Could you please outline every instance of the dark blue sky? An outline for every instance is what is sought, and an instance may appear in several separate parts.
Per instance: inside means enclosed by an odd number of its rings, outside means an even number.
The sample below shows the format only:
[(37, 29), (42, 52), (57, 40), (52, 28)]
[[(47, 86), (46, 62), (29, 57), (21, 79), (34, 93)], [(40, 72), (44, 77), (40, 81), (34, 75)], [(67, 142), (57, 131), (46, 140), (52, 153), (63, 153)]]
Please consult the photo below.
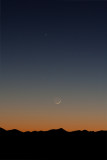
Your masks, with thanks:
[[(63, 109), (62, 114), (57, 114), (62, 120), (65, 115), (71, 116), (69, 115), (75, 114), (74, 120), (77, 115), (87, 115), (92, 114), (94, 118), (97, 111), (100, 119), (100, 112), (103, 112), (101, 116), (104, 118), (107, 94), (107, 49), (107, 2), (95, 1), (97, 2), (90, 2), (78, 1), (80, 2), (58, 0), (54, 1), (30, 0), (2, 0), (2, 9), (1, 26), (2, 36), (1, 69), (1, 98), (2, 96), (1, 105), (2, 112), (11, 108), (14, 112), (17, 110), (22, 113), (22, 111), (30, 110), (37, 115), (35, 110), (47, 112), (46, 116), (50, 119), (51, 112), (56, 112), (54, 101), (55, 97), (62, 98), (62, 106), (59, 106)], [(51, 125), (46, 125), (50, 127), (44, 127), (42, 126), (37, 128), (52, 128)], [(69, 125), (65, 127), (62, 122), (61, 126), (69, 129)], [(81, 111), (86, 111), (85, 113), (81, 113)], [(9, 126), (12, 126), (11, 121)]]

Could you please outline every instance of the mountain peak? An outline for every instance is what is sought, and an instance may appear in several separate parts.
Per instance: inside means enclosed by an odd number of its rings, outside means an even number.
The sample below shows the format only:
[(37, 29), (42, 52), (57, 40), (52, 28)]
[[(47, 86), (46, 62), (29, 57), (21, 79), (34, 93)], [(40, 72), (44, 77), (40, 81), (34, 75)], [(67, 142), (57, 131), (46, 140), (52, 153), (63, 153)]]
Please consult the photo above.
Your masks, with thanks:
[(59, 128), (58, 131), (65, 132), (66, 132), (63, 128)]

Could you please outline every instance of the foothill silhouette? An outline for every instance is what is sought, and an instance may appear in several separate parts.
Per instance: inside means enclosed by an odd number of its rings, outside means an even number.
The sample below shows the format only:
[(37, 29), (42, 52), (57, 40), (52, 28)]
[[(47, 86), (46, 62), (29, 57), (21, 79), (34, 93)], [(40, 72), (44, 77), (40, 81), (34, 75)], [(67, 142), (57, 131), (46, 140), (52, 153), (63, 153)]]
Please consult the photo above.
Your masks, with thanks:
[(20, 131), (15, 129), (11, 130), (6, 130), (2, 128), (0, 128), (0, 159), (51, 159), (68, 159), (66, 158), (73, 159), (80, 159), (101, 160), (107, 160), (107, 131), (96, 131), (98, 132), (84, 130), (82, 131), (79, 130), (70, 132), (66, 131), (62, 128), (58, 129), (54, 129), (47, 131), (36, 131), (28, 132), (30, 131), (22, 132)]

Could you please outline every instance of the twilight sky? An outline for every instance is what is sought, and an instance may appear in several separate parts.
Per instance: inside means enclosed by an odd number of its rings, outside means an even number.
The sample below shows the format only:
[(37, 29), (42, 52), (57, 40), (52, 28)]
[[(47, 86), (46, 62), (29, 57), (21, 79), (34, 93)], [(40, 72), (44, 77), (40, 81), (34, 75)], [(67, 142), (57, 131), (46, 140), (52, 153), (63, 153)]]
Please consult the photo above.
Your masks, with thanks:
[[(46, 130), (50, 129), (63, 128), (70, 131), (82, 129), (93, 130), (107, 130), (107, 72), (107, 2), (95, 1), (96, 2), (86, 1), (81, 1), (75, 2), (71, 0), (5, 0), (1, 0), (1, 41), (0, 68), (0, 127), (4, 127), (6, 129), (11, 129), (15, 128), (23, 131), (30, 130)], [(61, 104), (56, 104), (57, 99), (61, 100)]]

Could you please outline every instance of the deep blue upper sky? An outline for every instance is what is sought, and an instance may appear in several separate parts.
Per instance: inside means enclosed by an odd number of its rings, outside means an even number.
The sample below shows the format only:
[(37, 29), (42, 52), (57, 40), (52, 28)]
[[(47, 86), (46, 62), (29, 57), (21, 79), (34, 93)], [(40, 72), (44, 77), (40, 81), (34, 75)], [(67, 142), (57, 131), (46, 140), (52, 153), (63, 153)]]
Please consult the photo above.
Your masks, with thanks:
[(66, 2), (43, 1), (25, 0), (12, 0), (8, 1), (4, 0), (3, 2), (4, 6), (2, 9), (2, 54), (3, 70), (12, 72), (30, 71), (30, 72), (36, 69), (36, 71), (43, 74), (47, 72), (48, 75), (59, 74), (66, 74), (72, 71), (74, 74), (79, 71), (79, 74), (86, 74), (95, 72), (96, 74), (100, 72), (101, 76), (106, 73), (107, 65), (106, 66), (107, 49), (106, 45), (107, 39), (107, 14), (105, 2), (99, 3), (101, 2)]

